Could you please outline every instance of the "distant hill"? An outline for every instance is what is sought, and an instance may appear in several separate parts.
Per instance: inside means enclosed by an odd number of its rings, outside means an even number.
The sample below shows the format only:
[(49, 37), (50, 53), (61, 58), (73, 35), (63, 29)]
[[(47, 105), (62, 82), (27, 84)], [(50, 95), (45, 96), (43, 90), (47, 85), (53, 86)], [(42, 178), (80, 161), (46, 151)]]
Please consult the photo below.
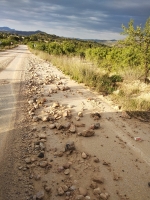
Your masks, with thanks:
[(16, 34), (24, 36), (33, 35), (34, 34), (41, 33), (43, 32), (39, 30), (35, 31), (20, 31), (13, 29), (12, 29), (8, 27), (0, 27), (0, 31), (3, 32), (13, 33)]
[(111, 40), (107, 40), (93, 39), (88, 39), (84, 41), (90, 41), (99, 43), (109, 46), (115, 46), (113, 45), (117, 44), (118, 40), (113, 39)]
[(49, 41), (49, 37), (50, 38), (54, 40), (59, 39), (61, 40), (66, 39), (71, 39), (76, 40), (83, 41), (87, 42), (86, 41), (97, 43), (99, 43), (103, 45), (112, 46), (116, 45), (118, 41), (114, 39), (112, 40), (107, 40), (91, 39), (84, 39), (76, 38), (62, 37), (54, 35), (48, 34), (39, 30), (35, 31), (20, 31), (13, 29), (12, 29), (8, 27), (0, 27), (0, 32), (4, 32), (12, 34), (15, 34), (23, 36), (28, 36), (32, 35), (37, 34), (38, 38), (40, 38), (44, 40)]
[(8, 27), (0, 27), (0, 31), (15, 31), (15, 29), (12, 29)]

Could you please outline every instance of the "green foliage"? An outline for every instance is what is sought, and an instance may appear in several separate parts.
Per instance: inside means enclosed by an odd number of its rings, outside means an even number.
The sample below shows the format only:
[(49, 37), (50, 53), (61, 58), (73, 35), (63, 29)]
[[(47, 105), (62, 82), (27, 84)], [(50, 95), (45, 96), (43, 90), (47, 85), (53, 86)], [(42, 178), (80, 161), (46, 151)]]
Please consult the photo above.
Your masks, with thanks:
[(23, 39), (22, 37), (15, 34), (11, 34), (6, 32), (0, 32), (0, 49), (4, 50), (2, 49), (12, 48), (14, 47), (22, 41)]
[(141, 58), (141, 63), (144, 68), (145, 72), (144, 77), (145, 81), (145, 83), (148, 76), (150, 68), (150, 17), (149, 17), (146, 22), (144, 27), (138, 26), (135, 29), (134, 26), (134, 21), (132, 20), (128, 23), (128, 27), (126, 27), (123, 25), (122, 24), (123, 31), (122, 35), (123, 34), (127, 35), (126, 39), (121, 43), (127, 46), (130, 46), (132, 49), (132, 55), (129, 56), (130, 58), (129, 62), (132, 62), (129, 64), (134, 64), (133, 61), (135, 60), (134, 55), (135, 55), (134, 50), (134, 49), (138, 49), (140, 60)]
[(124, 81), (123, 80), (123, 78), (119, 75), (112, 75), (110, 78), (113, 83), (120, 82)]

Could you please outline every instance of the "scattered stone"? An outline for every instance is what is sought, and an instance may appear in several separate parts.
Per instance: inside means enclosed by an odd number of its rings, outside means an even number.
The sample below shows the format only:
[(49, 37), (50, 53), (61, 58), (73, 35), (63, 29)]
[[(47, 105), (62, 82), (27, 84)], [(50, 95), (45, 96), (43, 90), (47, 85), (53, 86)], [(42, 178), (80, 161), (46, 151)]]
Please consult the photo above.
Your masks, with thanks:
[(73, 185), (68, 189), (72, 191), (76, 190), (76, 186), (74, 185)]
[(44, 153), (42, 152), (40, 152), (38, 156), (40, 158), (44, 158)]
[(37, 109), (39, 108), (39, 105), (38, 104), (34, 104), (34, 108)]
[(34, 177), (35, 180), (37, 181), (41, 179), (41, 176), (38, 174), (37, 173)]
[(30, 158), (26, 158), (25, 161), (28, 165), (29, 164), (31, 163), (31, 159)]
[(42, 139), (46, 139), (47, 138), (46, 134), (42, 133), (40, 135), (39, 133), (39, 138)]
[(54, 124), (50, 124), (49, 128), (52, 129), (53, 129), (57, 126)]
[(148, 186), (150, 187), (150, 182), (148, 182)]
[(71, 192), (66, 192), (66, 196), (68, 196), (68, 198), (71, 194)]
[(100, 113), (96, 112), (94, 113), (93, 114), (92, 112), (91, 117), (95, 119), (93, 120), (99, 120), (101, 117)]
[(46, 98), (40, 98), (37, 100), (37, 104), (43, 104), (47, 101)]
[(101, 162), (100, 161), (97, 157), (95, 159), (94, 157), (94, 162), (97, 163)]
[(75, 133), (76, 132), (76, 128), (75, 125), (71, 124), (69, 131), (72, 133)]
[(100, 127), (100, 123), (95, 123), (94, 125), (94, 129), (99, 129)]
[(74, 118), (78, 121), (80, 121), (80, 117), (78, 117)]
[(83, 117), (83, 112), (78, 112), (78, 116), (81, 117)]
[(109, 162), (103, 161), (103, 165), (109, 166), (111, 164)]
[(75, 147), (74, 142), (67, 142), (66, 146), (65, 147), (65, 151), (66, 151), (70, 150), (68, 151), (72, 150), (71, 151), (75, 150)]
[(43, 142), (40, 142), (39, 145), (41, 150), (45, 150), (45, 146)]
[(67, 122), (63, 124), (63, 127), (66, 129), (70, 128), (71, 124), (70, 122)]
[(54, 102), (52, 106), (54, 108), (56, 108), (60, 106), (61, 105), (57, 102)]
[(33, 132), (37, 130), (36, 126), (35, 128), (34, 126), (31, 131)]
[(83, 159), (86, 159), (87, 157), (87, 155), (84, 151), (81, 156), (82, 156)]
[(69, 112), (67, 111), (66, 110), (63, 114), (63, 116), (64, 118), (69, 116)]
[(87, 189), (82, 187), (79, 187), (79, 191), (80, 195), (86, 196), (87, 194)]
[(105, 200), (107, 200), (109, 198), (109, 194), (107, 193), (101, 193), (100, 195), (100, 199)]
[(59, 120), (62, 116), (57, 114), (53, 116), (55, 117), (54, 118), (57, 120)]
[(59, 85), (63, 84), (62, 81), (60, 81), (56, 84)]
[(65, 90), (70, 90), (70, 87), (69, 86), (65, 86)]
[(59, 166), (57, 169), (58, 172), (62, 172), (64, 169), (64, 167), (63, 166)]
[(83, 123), (80, 123), (76, 124), (76, 127), (85, 127), (85, 124)]
[(82, 136), (86, 137), (90, 137), (94, 135), (95, 133), (96, 132), (90, 129), (88, 130), (86, 130), (81, 133), (82, 135)]
[(83, 200), (84, 198), (84, 196), (82, 195), (77, 195), (75, 199), (76, 200)]
[(63, 125), (59, 123), (54, 124), (56, 125), (57, 130), (61, 130), (63, 127)]
[(38, 158), (32, 157), (31, 158), (31, 162), (35, 162), (37, 159)]
[(48, 163), (47, 161), (41, 161), (40, 163), (40, 167), (44, 168), (45, 167), (49, 164)]
[(21, 166), (19, 166), (18, 169), (20, 170), (24, 167)]
[(114, 173), (113, 174), (113, 180), (118, 181), (119, 179), (119, 178), (118, 174)]
[(64, 192), (67, 192), (68, 190), (68, 186), (64, 185), (62, 185), (62, 188)]
[(29, 111), (29, 115), (32, 117), (36, 114), (32, 111)]
[(97, 183), (93, 181), (92, 182), (90, 186), (92, 189), (96, 189), (97, 187)]
[(43, 190), (39, 191), (36, 195), (36, 199), (40, 200), (44, 198), (44, 191)]
[(37, 116), (33, 116), (33, 121), (35, 122), (39, 121), (39, 117)]
[(47, 115), (43, 116), (41, 118), (43, 122), (45, 122), (49, 121), (49, 116)]
[(28, 169), (25, 167), (24, 166), (23, 171), (26, 171)]
[(99, 187), (97, 189), (96, 187), (93, 191), (93, 194), (96, 195), (102, 194), (101, 193), (101, 191)]
[(90, 196), (86, 196), (85, 199), (86, 200), (90, 200), (92, 198)]
[(46, 185), (44, 187), (45, 191), (49, 193), (50, 191), (51, 193), (51, 187), (50, 187)]
[(34, 102), (33, 100), (29, 100), (28, 102), (31, 106)]
[(64, 172), (65, 176), (66, 175), (70, 174), (70, 169), (66, 169)]
[(97, 183), (101, 183), (100, 184), (104, 183), (104, 178), (99, 176), (94, 176), (92, 180)]
[(61, 186), (60, 188), (59, 186), (58, 191), (58, 195), (61, 196), (64, 194), (64, 191)]
[(70, 168), (70, 165), (71, 164), (67, 163), (63, 165), (64, 169), (66, 169)]
[(57, 156), (62, 157), (63, 156), (63, 152), (61, 151), (62, 152), (57, 152)]
[(35, 145), (34, 149), (35, 147), (35, 150), (40, 150), (40, 146), (39, 145)]
[(125, 110), (124, 113), (123, 111), (120, 117), (128, 119), (132, 119), (131, 118)]

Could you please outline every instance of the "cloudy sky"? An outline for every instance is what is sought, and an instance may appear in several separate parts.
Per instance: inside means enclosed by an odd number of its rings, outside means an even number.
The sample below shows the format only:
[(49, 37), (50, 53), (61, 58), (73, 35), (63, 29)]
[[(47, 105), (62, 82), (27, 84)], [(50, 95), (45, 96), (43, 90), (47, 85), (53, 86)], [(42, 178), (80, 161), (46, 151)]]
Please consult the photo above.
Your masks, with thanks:
[(59, 36), (72, 37), (86, 39), (120, 39), (121, 37), (120, 32), (122, 31), (121, 26), (122, 24), (127, 25), (130, 19), (134, 19), (136, 25), (144, 24), (146, 20), (150, 15), (150, 0), (85, 0), (0, 0), (0, 27), (5, 26), (18, 30), (31, 31), (39, 30), (44, 31), (50, 34), (54, 34)]

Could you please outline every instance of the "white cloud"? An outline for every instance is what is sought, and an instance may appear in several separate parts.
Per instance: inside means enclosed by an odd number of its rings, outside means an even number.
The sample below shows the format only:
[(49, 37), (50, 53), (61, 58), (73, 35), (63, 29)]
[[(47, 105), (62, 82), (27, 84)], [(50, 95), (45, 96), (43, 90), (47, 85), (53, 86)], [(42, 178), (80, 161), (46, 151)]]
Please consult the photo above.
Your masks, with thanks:
[(135, 24), (144, 24), (146, 20), (149, 16), (150, 7), (149, 0), (142, 0), (142, 4), (140, 0), (120, 0), (81, 0), (72, 1), (68, 0), (11, 0), (0, 0), (0, 6), (1, 10), (0, 15), (0, 26), (8, 26), (20, 30), (37, 30), (37, 29), (53, 34), (69, 37), (101, 39), (118, 39), (123, 36), (120, 36), (120, 32), (122, 31), (121, 26), (123, 24), (127, 25), (127, 24), (131, 18), (135, 19)]

